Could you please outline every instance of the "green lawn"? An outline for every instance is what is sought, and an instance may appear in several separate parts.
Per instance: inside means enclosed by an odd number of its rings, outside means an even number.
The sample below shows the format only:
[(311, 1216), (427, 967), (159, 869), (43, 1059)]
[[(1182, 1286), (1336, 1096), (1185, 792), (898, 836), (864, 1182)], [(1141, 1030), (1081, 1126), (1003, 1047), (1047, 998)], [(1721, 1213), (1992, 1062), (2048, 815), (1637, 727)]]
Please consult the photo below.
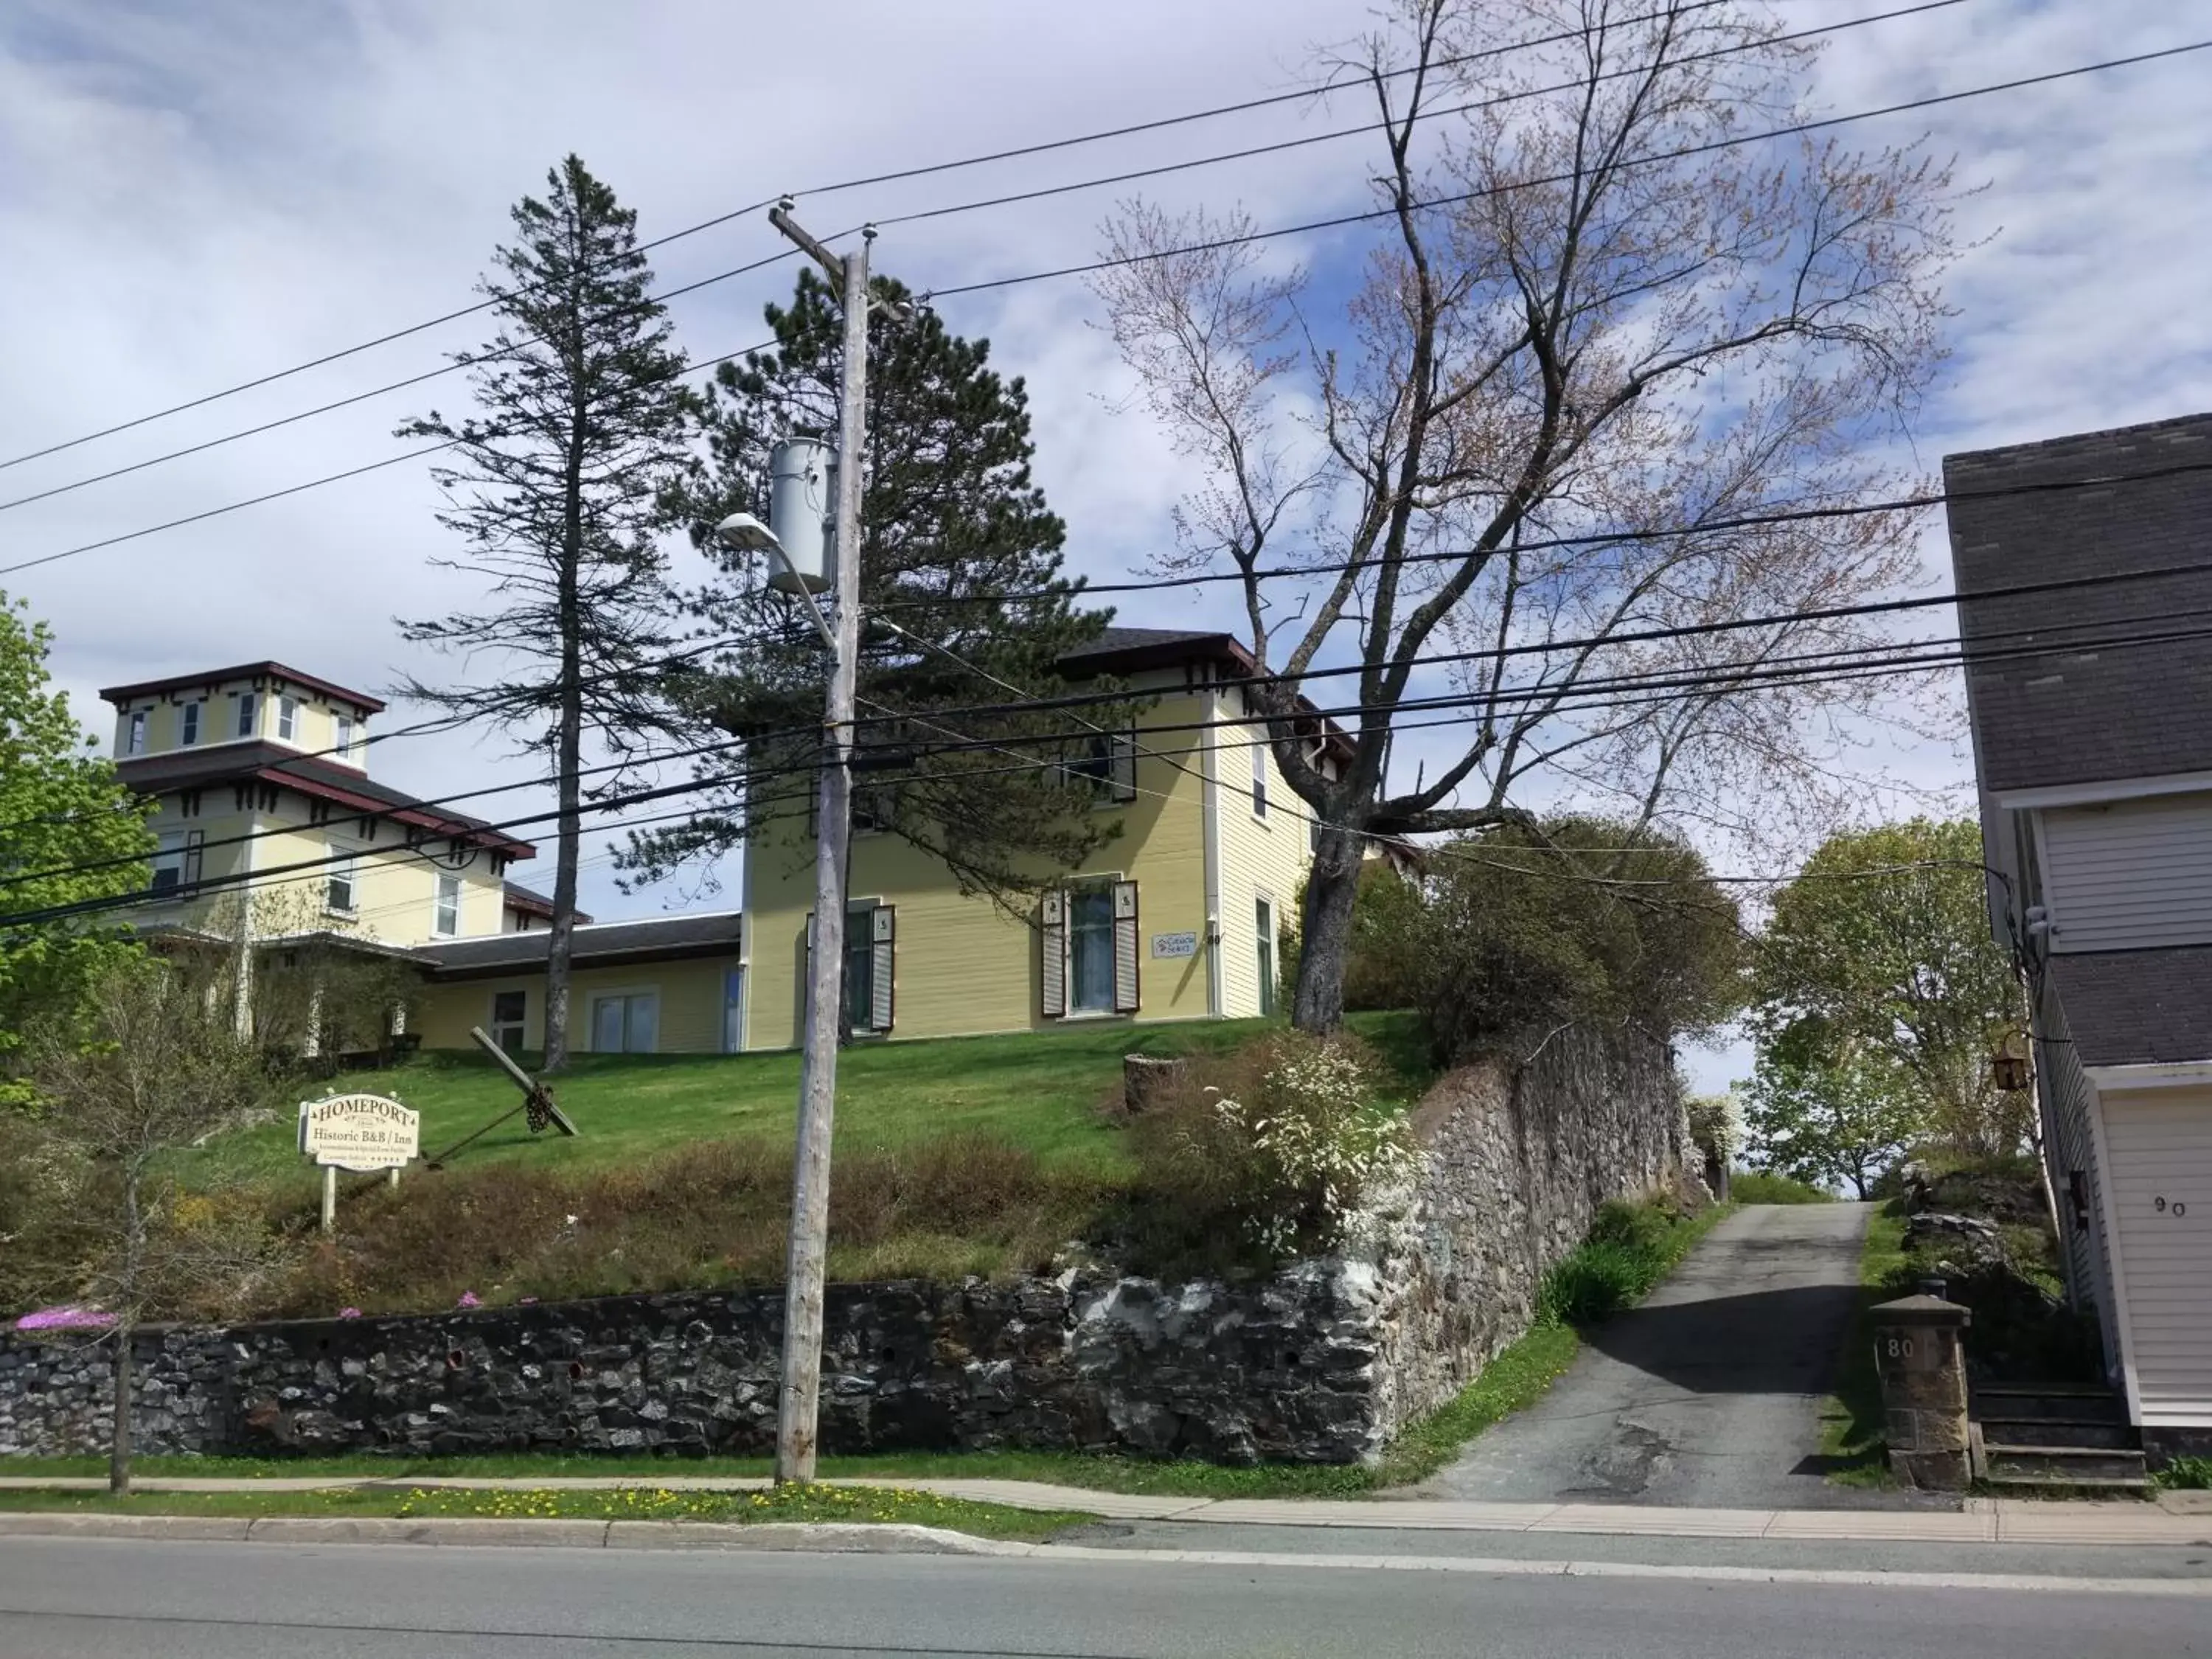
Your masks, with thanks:
[(945, 1528), (982, 1537), (1036, 1540), (1097, 1518), (1081, 1512), (1029, 1510), (902, 1488), (853, 1487), (817, 1483), (754, 1492), (678, 1492), (653, 1486), (649, 1481), (632, 1487), (580, 1491), (554, 1489), (476, 1491), (397, 1486), (268, 1492), (136, 1492), (120, 1500), (106, 1493), (46, 1490), (0, 1491), (0, 1511), (236, 1516), (364, 1516), (717, 1522), (746, 1524), (766, 1522), (902, 1523)]
[[(1268, 1028), (1262, 1021), (1146, 1025), (1082, 1024), (1055, 1031), (849, 1047), (840, 1057), (836, 1134), (841, 1147), (887, 1146), (965, 1133), (1030, 1149), (1048, 1162), (1121, 1165), (1121, 1134), (1094, 1109), (1120, 1091), (1121, 1056), (1133, 1051), (1164, 1055), (1225, 1051)], [(453, 1168), (523, 1157), (544, 1166), (617, 1164), (698, 1140), (761, 1136), (787, 1141), (794, 1127), (799, 1057), (781, 1053), (725, 1056), (579, 1056), (555, 1091), (580, 1136), (531, 1135), (520, 1115), (477, 1141), (454, 1160)], [(343, 1074), (326, 1085), (327, 1091), (365, 1091), (392, 1096), (420, 1111), (424, 1155), (438, 1152), (519, 1103), (514, 1084), (485, 1055), (448, 1051), (423, 1054), (390, 1069)], [(204, 1151), (188, 1181), (312, 1181), (295, 1150), (292, 1123), (273, 1123)], [(1402, 1098), (1415, 1097), (1430, 1080), (1417, 1016), (1395, 1012), (1353, 1015), (1348, 1022), (1399, 1070)]]
[(1905, 1266), (1904, 1217), (1887, 1203), (1872, 1214), (1863, 1249), (1860, 1274), (1861, 1305), (1839, 1364), (1836, 1393), (1824, 1402), (1820, 1413), (1821, 1453), (1827, 1464), (1829, 1479), (1839, 1485), (1879, 1488), (1891, 1484), (1884, 1438), (1884, 1415), (1875, 1354), (1872, 1308), (1899, 1293), (1894, 1280)]

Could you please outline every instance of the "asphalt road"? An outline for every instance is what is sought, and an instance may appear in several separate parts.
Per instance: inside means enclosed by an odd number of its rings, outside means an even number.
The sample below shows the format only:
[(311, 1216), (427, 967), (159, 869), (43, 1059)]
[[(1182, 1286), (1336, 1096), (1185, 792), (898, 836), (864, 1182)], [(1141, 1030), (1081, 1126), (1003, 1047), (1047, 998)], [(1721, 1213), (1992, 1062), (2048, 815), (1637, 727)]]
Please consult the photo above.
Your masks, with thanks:
[(1619, 1655), (1646, 1659), (1789, 1659), (1880, 1655), (1881, 1659), (2110, 1659), (2212, 1652), (2212, 1602), (2175, 1595), (2011, 1589), (1896, 1589), (1710, 1581), (1085, 1561), (363, 1546), (295, 1547), (18, 1538), (0, 1545), (0, 1656), (14, 1659), (702, 1659), (707, 1656), (990, 1656), (992, 1659), (1295, 1659), (1358, 1654), (1551, 1659)]
[(1720, 1224), (1645, 1304), (1595, 1330), (1572, 1367), (1536, 1405), (1489, 1430), (1421, 1490), (1425, 1495), (1499, 1501), (1613, 1502), (1697, 1507), (1808, 1508), (1895, 1504), (1896, 1497), (1827, 1486), (1818, 1462), (1818, 1404), (1829, 1392), (1857, 1304), (1859, 1255), (1870, 1211), (1863, 1205), (1747, 1206)]

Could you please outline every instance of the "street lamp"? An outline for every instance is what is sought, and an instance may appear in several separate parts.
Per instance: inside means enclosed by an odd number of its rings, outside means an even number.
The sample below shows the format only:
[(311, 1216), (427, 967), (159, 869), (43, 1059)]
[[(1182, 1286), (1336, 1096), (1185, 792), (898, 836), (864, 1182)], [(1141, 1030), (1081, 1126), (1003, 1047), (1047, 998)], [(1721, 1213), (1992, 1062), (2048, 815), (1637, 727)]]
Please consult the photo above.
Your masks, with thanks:
[(751, 514), (738, 512), (728, 515), (716, 526), (715, 538), (725, 548), (742, 554), (763, 554), (791, 575), (788, 589), (798, 593), (804, 603), (811, 618), (834, 657), (838, 648), (836, 638), (815, 599), (811, 586), (802, 579), (775, 532)]

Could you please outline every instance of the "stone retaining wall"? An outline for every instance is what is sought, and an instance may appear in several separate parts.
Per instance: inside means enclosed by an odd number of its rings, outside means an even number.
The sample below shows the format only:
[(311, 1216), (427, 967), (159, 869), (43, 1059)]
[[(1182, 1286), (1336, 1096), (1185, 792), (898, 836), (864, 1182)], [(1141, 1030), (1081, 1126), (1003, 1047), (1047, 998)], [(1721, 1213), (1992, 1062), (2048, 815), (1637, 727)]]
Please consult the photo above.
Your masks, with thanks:
[[(828, 1297), (822, 1429), (826, 1450), (1025, 1448), (1110, 1450), (1228, 1462), (1350, 1462), (1374, 1455), (1408, 1419), (1443, 1401), (1528, 1325), (1541, 1273), (1582, 1237), (1600, 1201), (1679, 1182), (1693, 1152), (1666, 1054), (1559, 1033), (1513, 1076), (1497, 1066), (1468, 1068), (1444, 1079), (1415, 1118), (1427, 1152), (1419, 1180), (1380, 1206), (1341, 1256), (1297, 1263), (1262, 1284), (1169, 1284), (1109, 1275), (835, 1286)], [(754, 1453), (773, 1446), (782, 1296), (771, 1291), (629, 1297), (428, 1316), (143, 1331), (137, 1352), (135, 1431), (145, 1452), (477, 1452), (542, 1449)], [(110, 1395), (106, 1353), (69, 1343), (0, 1336), (0, 1455), (99, 1452), (107, 1439)]]

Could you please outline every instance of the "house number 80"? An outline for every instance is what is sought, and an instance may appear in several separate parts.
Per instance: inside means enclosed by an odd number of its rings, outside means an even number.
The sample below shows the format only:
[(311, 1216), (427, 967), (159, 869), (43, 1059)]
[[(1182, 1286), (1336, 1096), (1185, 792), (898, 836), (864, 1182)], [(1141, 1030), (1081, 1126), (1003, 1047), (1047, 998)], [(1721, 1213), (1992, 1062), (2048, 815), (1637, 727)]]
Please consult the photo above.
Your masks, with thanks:
[(1892, 1336), (1887, 1340), (1887, 1357), (1893, 1358), (1909, 1358), (1913, 1352), (1913, 1341), (1910, 1337)]

